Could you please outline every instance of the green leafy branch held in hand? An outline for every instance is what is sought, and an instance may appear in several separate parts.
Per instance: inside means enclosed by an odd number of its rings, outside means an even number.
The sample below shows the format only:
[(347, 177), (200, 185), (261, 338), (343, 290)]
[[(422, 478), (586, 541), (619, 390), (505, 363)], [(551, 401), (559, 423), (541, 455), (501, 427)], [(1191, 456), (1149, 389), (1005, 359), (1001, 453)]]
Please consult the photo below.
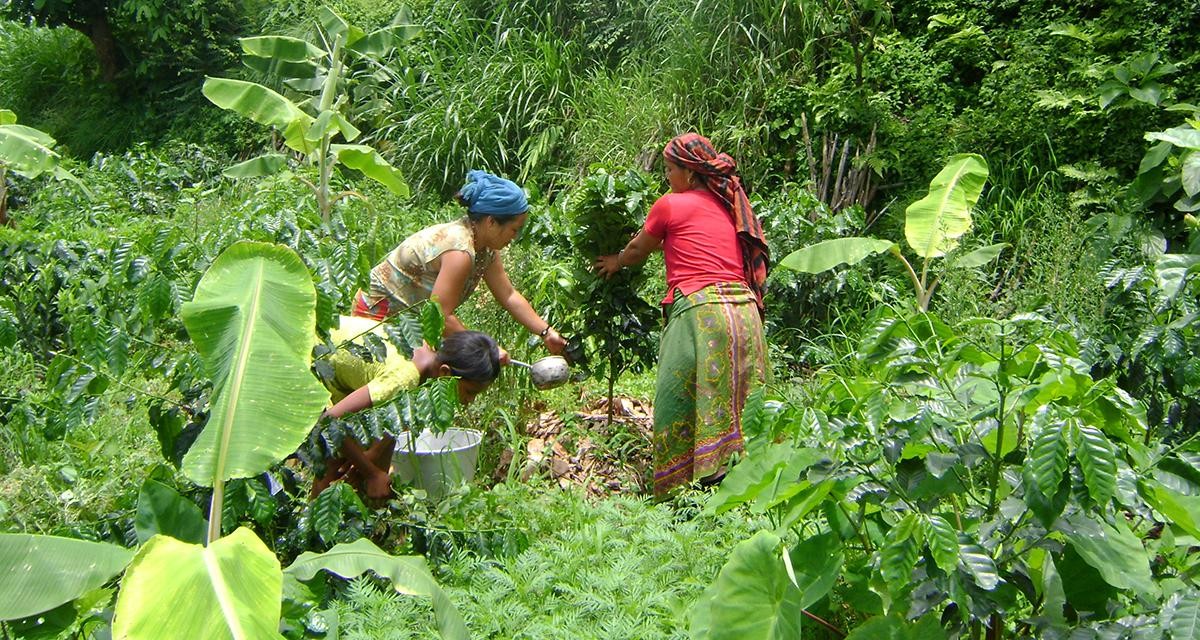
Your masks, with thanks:
[[(623, 370), (641, 371), (653, 361), (654, 330), (658, 316), (658, 311), (638, 294), (649, 276), (640, 268), (623, 269), (609, 278), (599, 277), (584, 265), (579, 265), (574, 296), (580, 305), (579, 318), (581, 332), (598, 351), (597, 366), (607, 376), (610, 422), (615, 381)], [(632, 169), (614, 176), (603, 169), (595, 169), (581, 187), (571, 195), (567, 206), (576, 230), (572, 237), (573, 249), (581, 259), (589, 261), (597, 256), (617, 253), (639, 229), (651, 196), (648, 183), (643, 175)]]
[(56, 178), (62, 180), (72, 180), (86, 195), (87, 191), (80, 181), (60, 164), (61, 157), (53, 148), (56, 144), (55, 138), (37, 129), (17, 124), (17, 116), (12, 110), (0, 109), (0, 226), (8, 224), (7, 205), (7, 187), (6, 174), (10, 169), (18, 175), (32, 179), (49, 172)]
[[(409, 195), (409, 188), (398, 169), (394, 168), (372, 147), (352, 143), (361, 133), (342, 113), (350, 99), (348, 68), (359, 61), (378, 66), (381, 59), (418, 33), (417, 27), (407, 24), (396, 24), (368, 33), (351, 25), (327, 7), (322, 7), (315, 35), (318, 44), (293, 37), (272, 35), (241, 39), (245, 65), (256, 72), (281, 80), (284, 85), (304, 97), (298, 104), (264, 84), (227, 78), (207, 78), (203, 86), (204, 95), (218, 106), (280, 131), (285, 145), (317, 165), (317, 183), (301, 178), (314, 193), (322, 219), (328, 222), (333, 204), (345, 197), (365, 198), (353, 190), (331, 195), (329, 183), (334, 166), (340, 164), (360, 172), (402, 197)], [(269, 153), (227, 168), (225, 175), (236, 178), (259, 177), (281, 172), (286, 166), (286, 155)], [(338, 145), (332, 142), (338, 135), (347, 143)]]
[[(930, 277), (931, 260), (951, 254), (958, 246), (959, 240), (972, 226), (971, 210), (978, 200), (988, 176), (988, 166), (981, 156), (974, 154), (954, 155), (932, 181), (927, 195), (909, 206), (906, 211), (905, 238), (909, 246), (922, 260), (919, 276), (912, 263), (904, 257), (898, 244), (892, 241), (865, 237), (836, 238), (802, 248), (785, 257), (780, 264), (787, 268), (811, 274), (821, 273), (843, 264), (853, 265), (872, 255), (888, 251), (903, 263), (915, 289), (919, 309), (926, 312), (940, 277)], [(1008, 244), (1000, 243), (979, 248), (952, 261), (953, 265), (962, 268), (978, 267), (995, 260)]]

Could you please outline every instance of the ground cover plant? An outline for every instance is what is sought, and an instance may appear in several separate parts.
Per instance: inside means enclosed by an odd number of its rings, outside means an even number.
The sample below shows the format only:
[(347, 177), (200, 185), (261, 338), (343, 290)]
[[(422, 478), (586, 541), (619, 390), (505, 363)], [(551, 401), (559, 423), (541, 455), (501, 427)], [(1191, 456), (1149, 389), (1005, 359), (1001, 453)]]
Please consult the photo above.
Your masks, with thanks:
[[(371, 637), (1196, 638), (1200, 623), (1200, 398), (1197, 66), (1200, 11), (1150, 0), (1023, 2), (607, 2), (422, 0), (404, 5), (357, 0), (170, 3), (122, 0), (85, 15), (81, 2), (0, 2), (0, 290), (0, 563), (24, 568), (0, 586), (0, 636), (16, 638), (154, 637), (181, 613), (146, 595), (186, 573), (196, 599), (219, 593), (233, 611), (198, 605), (188, 611), (234, 630), (177, 637)], [(416, 229), (462, 214), (447, 198), (474, 167), (519, 180), (534, 205), (522, 235), (507, 248), (512, 280), (541, 314), (586, 348), (570, 384), (545, 393), (509, 370), (472, 407), (456, 409), (424, 392), (363, 416), (362, 428), (454, 422), (484, 432), (476, 481), (437, 501), (398, 483), (396, 499), (375, 510), (340, 483), (309, 501), (309, 474), (296, 451), (317, 420), (296, 394), (260, 396), (267, 433), (286, 434), (266, 456), (239, 436), (222, 446), (231, 367), (217, 352), (239, 341), (198, 330), (196, 304), (233, 318), (226, 300), (255, 277), (223, 256), (245, 252), (284, 257), (306, 311), (276, 313), (254, 325), (317, 335), (333, 324), (384, 252)], [(654, 171), (663, 143), (691, 129), (734, 154), (773, 251), (785, 266), (771, 272), (765, 323), (774, 377), (751, 397), (745, 416), (747, 452), (719, 488), (654, 503), (635, 493), (647, 446), (662, 269), (656, 260), (605, 283), (583, 267), (622, 246), (664, 186)], [(526, 362), (545, 354), (484, 295), (458, 310)], [(209, 568), (226, 560), (266, 588), (212, 590)], [(296, 388), (316, 384), (321, 372), (296, 351)], [(402, 343), (429, 333), (415, 318), (395, 329)], [(199, 461), (241, 460), (239, 473), (219, 473)], [(76, 28), (108, 20), (113, 42)], [(87, 556), (95, 567), (50, 562)]]

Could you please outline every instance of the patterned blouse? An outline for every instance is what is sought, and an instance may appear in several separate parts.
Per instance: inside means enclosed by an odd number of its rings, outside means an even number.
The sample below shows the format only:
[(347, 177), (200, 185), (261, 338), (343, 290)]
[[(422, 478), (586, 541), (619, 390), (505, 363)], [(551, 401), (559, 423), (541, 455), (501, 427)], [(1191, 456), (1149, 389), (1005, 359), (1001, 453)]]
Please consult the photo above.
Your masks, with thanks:
[(468, 252), (473, 262), (473, 268), (467, 279), (460, 300), (465, 300), (474, 291), (487, 268), (497, 256), (492, 249), (482, 249), (477, 252), (474, 246), (473, 232), (466, 216), (457, 221), (430, 226), (411, 235), (371, 271), (369, 291), (358, 294), (359, 305), (365, 303), (366, 309), (382, 311), (381, 315), (389, 315), (403, 310), (429, 298), (438, 274), (438, 259), (447, 251), (456, 250)]

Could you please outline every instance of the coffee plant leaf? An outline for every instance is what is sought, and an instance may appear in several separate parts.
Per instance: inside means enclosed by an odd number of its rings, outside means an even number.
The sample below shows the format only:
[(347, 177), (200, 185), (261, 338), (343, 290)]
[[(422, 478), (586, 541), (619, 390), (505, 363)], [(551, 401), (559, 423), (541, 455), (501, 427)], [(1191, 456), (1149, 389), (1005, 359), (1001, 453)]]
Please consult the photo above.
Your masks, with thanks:
[(1130, 589), (1139, 594), (1151, 596), (1157, 594), (1158, 589), (1151, 576), (1149, 555), (1139, 539), (1123, 522), (1099, 520), (1080, 514), (1067, 518), (1064, 527), (1068, 542), (1085, 562), (1099, 572), (1105, 582), (1118, 589)]
[(1078, 435), (1075, 446), (1075, 454), (1081, 468), (1090, 497), (1098, 505), (1102, 507), (1108, 503), (1116, 492), (1116, 479), (1117, 471), (1115, 447), (1101, 431), (1093, 426), (1077, 422), (1075, 431)]
[(898, 593), (910, 584), (913, 570), (919, 558), (924, 542), (924, 533), (919, 516), (914, 513), (909, 513), (896, 524), (888, 533), (884, 545), (879, 552), (880, 562), (879, 566), (880, 572), (891, 593)]
[(1043, 496), (1053, 496), (1059, 485), (1068, 464), (1069, 442), (1066, 421), (1052, 419), (1049, 406), (1044, 405), (1037, 412), (1032, 420), (1033, 442), (1027, 462), (1028, 467), (1035, 484), (1026, 490), (1037, 490)]

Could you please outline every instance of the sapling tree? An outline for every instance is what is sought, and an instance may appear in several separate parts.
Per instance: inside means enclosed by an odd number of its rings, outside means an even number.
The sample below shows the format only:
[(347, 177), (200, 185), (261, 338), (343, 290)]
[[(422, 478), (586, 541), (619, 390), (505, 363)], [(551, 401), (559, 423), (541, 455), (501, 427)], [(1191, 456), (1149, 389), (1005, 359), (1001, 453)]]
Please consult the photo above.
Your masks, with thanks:
[[(338, 200), (348, 197), (367, 199), (355, 191), (331, 192), (330, 182), (333, 168), (339, 164), (362, 173), (403, 197), (408, 195), (409, 188), (398, 170), (390, 165), (374, 148), (352, 143), (361, 133), (345, 115), (351, 98), (348, 68), (360, 63), (380, 68), (385, 57), (419, 31), (412, 25), (399, 23), (368, 33), (351, 25), (327, 7), (323, 7), (311, 41), (287, 36), (271, 35), (241, 39), (245, 66), (276, 80), (300, 97), (300, 102), (293, 101), (265, 84), (227, 78), (206, 78), (203, 94), (216, 105), (276, 129), (282, 134), (284, 145), (317, 166), (316, 182), (300, 177), (314, 193), (323, 220), (328, 223), (332, 207)], [(229, 167), (224, 174), (238, 178), (267, 176), (283, 171), (287, 164), (285, 154), (269, 153)], [(345, 143), (334, 143), (340, 137)]]
[(795, 251), (780, 261), (782, 266), (801, 272), (817, 274), (843, 264), (852, 265), (874, 254), (888, 252), (901, 261), (914, 286), (918, 308), (925, 312), (940, 280), (930, 272), (934, 259), (952, 255), (946, 267), (968, 268), (981, 266), (997, 258), (1008, 244), (1002, 243), (985, 246), (961, 256), (953, 256), (961, 237), (972, 228), (971, 210), (979, 198), (988, 175), (988, 166), (982, 157), (975, 154), (954, 155), (932, 181), (927, 195), (909, 206), (906, 211), (905, 238), (910, 248), (921, 259), (919, 275), (913, 264), (904, 256), (898, 243), (888, 240), (864, 237), (848, 237), (824, 241)]
[(649, 185), (644, 176), (633, 169), (614, 175), (597, 168), (570, 197), (567, 206), (577, 232), (572, 237), (572, 244), (581, 261), (573, 295), (579, 306), (578, 331), (593, 345), (598, 356), (595, 360), (597, 369), (608, 378), (609, 422), (612, 418), (612, 401), (615, 382), (624, 370), (640, 371), (653, 362), (653, 333), (658, 311), (638, 294), (648, 275), (640, 268), (625, 268), (605, 280), (587, 268), (596, 256), (617, 253), (639, 229), (650, 194)]

